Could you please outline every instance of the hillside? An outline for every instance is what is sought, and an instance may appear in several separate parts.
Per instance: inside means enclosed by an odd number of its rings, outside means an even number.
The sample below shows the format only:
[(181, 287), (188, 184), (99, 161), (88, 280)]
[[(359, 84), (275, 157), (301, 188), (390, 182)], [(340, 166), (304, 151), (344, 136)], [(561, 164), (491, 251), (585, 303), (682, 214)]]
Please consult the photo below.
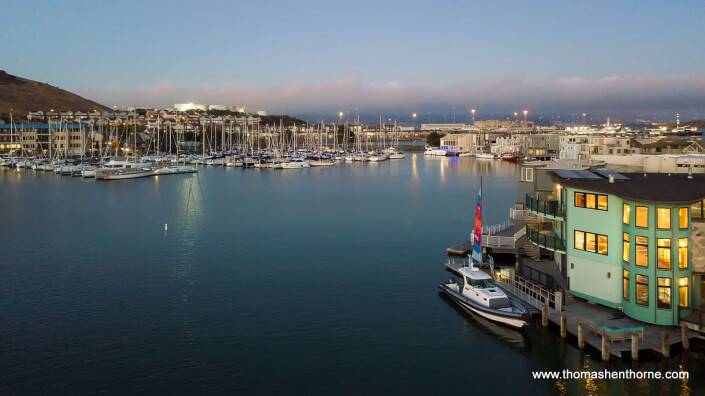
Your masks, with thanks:
[(25, 118), (29, 110), (41, 110), (46, 112), (51, 109), (60, 110), (72, 110), (92, 111), (95, 109), (103, 111), (111, 111), (108, 107), (99, 104), (62, 89), (43, 83), (14, 76), (0, 69), (0, 117), (8, 117), (11, 108), (13, 113), (20, 118)]

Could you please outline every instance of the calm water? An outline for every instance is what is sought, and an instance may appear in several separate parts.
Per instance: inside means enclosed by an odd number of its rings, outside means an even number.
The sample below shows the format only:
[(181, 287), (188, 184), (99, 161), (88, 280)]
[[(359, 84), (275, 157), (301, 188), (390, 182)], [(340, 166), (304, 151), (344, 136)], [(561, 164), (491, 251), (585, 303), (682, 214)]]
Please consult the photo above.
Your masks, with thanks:
[(448, 277), (443, 268), (446, 248), (469, 235), (480, 175), (484, 178), (487, 223), (504, 222), (516, 197), (517, 165), (499, 161), (476, 161), (469, 158), (427, 159), (420, 154), (398, 162), (342, 164), (336, 168), (282, 171), (209, 168), (195, 174), (113, 182), (99, 182), (30, 171), (0, 170), (0, 232), (0, 391), (4, 393), (203, 393), (436, 394), (447, 392), (543, 394), (553, 392), (674, 393), (703, 390), (703, 380), (621, 382), (532, 380), (531, 370), (646, 368), (660, 370), (684, 368), (692, 373), (703, 373), (703, 357), (694, 353), (665, 362), (603, 364), (535, 325), (519, 333), (464, 314), (437, 293), (437, 284)]

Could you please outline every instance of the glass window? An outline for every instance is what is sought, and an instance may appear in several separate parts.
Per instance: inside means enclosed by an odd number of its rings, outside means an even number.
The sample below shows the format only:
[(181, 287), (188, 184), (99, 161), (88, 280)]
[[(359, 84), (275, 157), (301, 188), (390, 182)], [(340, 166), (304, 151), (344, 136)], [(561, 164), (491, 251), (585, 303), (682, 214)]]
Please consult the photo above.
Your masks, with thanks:
[(623, 204), (623, 224), (628, 225), (630, 224), (630, 205), (626, 204)]
[(598, 200), (598, 204), (597, 208), (600, 210), (608, 211), (608, 197), (603, 195), (599, 195), (597, 198)]
[(648, 207), (644, 207), (638, 206), (636, 208), (636, 226), (639, 227), (648, 228)]
[(607, 236), (603, 235), (598, 235), (597, 238), (597, 252), (600, 254), (607, 255), (608, 253), (608, 240)]
[(629, 300), (629, 276), (630, 274), (628, 270), (623, 270), (623, 297), (625, 300)]
[(679, 305), (683, 307), (688, 307), (689, 305), (688, 300), (688, 278), (686, 277), (682, 277), (684, 278), (679, 278), (678, 284), (679, 292)]
[(657, 269), (671, 269), (671, 239), (663, 239), (659, 238), (657, 241)]
[(646, 276), (637, 274), (636, 277), (635, 288), (636, 300), (636, 304), (648, 306), (649, 295), (648, 286), (648, 277)]
[(575, 231), (574, 234), (574, 245), (575, 249), (581, 250), (585, 250), (585, 233), (581, 231)]
[(596, 234), (592, 233), (587, 233), (586, 231), (585, 236), (586, 247), (585, 250), (591, 252), (596, 252)]
[(657, 229), (670, 229), (671, 227), (670, 223), (671, 223), (671, 208), (657, 208)]
[(679, 208), (679, 227), (680, 229), (684, 229), (688, 228), (688, 208)]
[(679, 269), (688, 269), (688, 238), (681, 238), (678, 242), (678, 261)]
[(635, 241), (635, 252), (636, 260), (635, 265), (643, 267), (648, 267), (648, 237), (636, 236)]
[(691, 206), (691, 214), (692, 218), (697, 219), (702, 219), (703, 217), (703, 201), (699, 201)]
[(657, 303), (658, 308), (671, 308), (671, 278), (662, 278), (657, 278), (658, 298), (658, 305)]
[(623, 233), (623, 261), (627, 263), (629, 263), (630, 259), (630, 247), (629, 234), (627, 233)]
[(596, 198), (595, 194), (586, 194), (586, 203), (585, 207), (587, 208), (594, 209), (596, 208)]
[(583, 193), (575, 193), (574, 199), (575, 201), (575, 207), (585, 207), (585, 194)]

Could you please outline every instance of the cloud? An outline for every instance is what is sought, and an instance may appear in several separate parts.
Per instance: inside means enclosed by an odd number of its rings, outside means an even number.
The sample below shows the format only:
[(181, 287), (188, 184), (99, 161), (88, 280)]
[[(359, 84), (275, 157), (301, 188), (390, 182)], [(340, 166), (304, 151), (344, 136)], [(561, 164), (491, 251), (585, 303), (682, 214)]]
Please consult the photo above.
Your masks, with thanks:
[(192, 85), (174, 81), (166, 81), (138, 86), (115, 83), (93, 86), (80, 90), (80, 94), (108, 105), (128, 105), (170, 107), (175, 103), (192, 102), (210, 104), (227, 104), (245, 107), (249, 110), (266, 110), (274, 114), (321, 113), (336, 113), (341, 110), (378, 111), (423, 111), (443, 109), (448, 110), (455, 105), (459, 110), (471, 107), (497, 113), (530, 109), (536, 113), (564, 112), (617, 113), (657, 113), (675, 110), (705, 113), (705, 75), (664, 77), (644, 76), (616, 76), (599, 79), (573, 77), (548, 80), (525, 79), (514, 76), (488, 81), (473, 81), (452, 85), (409, 84), (393, 81), (378, 83), (368, 82), (355, 75), (341, 80), (313, 83), (295, 82), (278, 85), (263, 85), (229, 82)]

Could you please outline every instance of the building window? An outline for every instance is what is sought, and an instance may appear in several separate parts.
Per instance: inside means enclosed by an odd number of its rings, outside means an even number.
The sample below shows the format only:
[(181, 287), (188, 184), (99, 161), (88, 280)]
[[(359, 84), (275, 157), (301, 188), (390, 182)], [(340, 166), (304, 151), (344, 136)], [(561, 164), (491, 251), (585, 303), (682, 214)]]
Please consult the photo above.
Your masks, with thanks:
[(679, 208), (679, 228), (682, 229), (687, 229), (689, 225), (688, 224), (688, 208)]
[(688, 269), (688, 238), (681, 238), (678, 242), (678, 261), (679, 269)]
[(585, 207), (585, 194), (583, 193), (578, 193), (576, 192), (574, 196), (574, 206), (577, 207)]
[(623, 204), (623, 224), (628, 225), (630, 224), (630, 205), (626, 204)]
[(623, 233), (623, 261), (627, 263), (629, 263), (630, 259), (630, 235), (627, 233)]
[(628, 270), (623, 270), (623, 297), (625, 300), (629, 300), (629, 278), (630, 274)]
[(585, 250), (585, 233), (581, 231), (575, 231), (574, 234), (574, 248), (578, 250)]
[(586, 231), (585, 236), (586, 246), (585, 250), (591, 252), (596, 252), (596, 234), (592, 233), (587, 233)]
[(684, 278), (679, 278), (678, 284), (679, 292), (679, 306), (683, 307), (687, 307), (689, 306), (688, 299), (688, 278), (686, 277), (682, 277)]
[(648, 306), (649, 302), (648, 278), (647, 276), (636, 274), (635, 284), (636, 304), (646, 306)]
[(636, 236), (635, 239), (635, 254), (636, 258), (635, 265), (643, 267), (648, 267), (648, 237)]
[(658, 298), (658, 302), (657, 304), (658, 308), (671, 308), (671, 278), (662, 278), (657, 278)]
[(605, 195), (599, 195), (597, 196), (598, 202), (598, 210), (608, 211), (608, 197)]
[(646, 207), (636, 206), (636, 225), (637, 227), (648, 228), (648, 207)]
[(657, 269), (671, 269), (671, 240), (667, 239), (659, 238), (657, 241)]
[(594, 209), (596, 208), (596, 198), (595, 194), (586, 194), (586, 203), (585, 207), (587, 208)]
[(671, 229), (671, 208), (657, 208), (657, 229)]
[(691, 206), (691, 215), (693, 219), (701, 219), (704, 217), (703, 214), (703, 203), (705, 200), (703, 200), (696, 203)]
[(608, 241), (607, 236), (603, 235), (598, 235), (597, 238), (597, 251), (599, 254), (606, 255), (608, 254)]

